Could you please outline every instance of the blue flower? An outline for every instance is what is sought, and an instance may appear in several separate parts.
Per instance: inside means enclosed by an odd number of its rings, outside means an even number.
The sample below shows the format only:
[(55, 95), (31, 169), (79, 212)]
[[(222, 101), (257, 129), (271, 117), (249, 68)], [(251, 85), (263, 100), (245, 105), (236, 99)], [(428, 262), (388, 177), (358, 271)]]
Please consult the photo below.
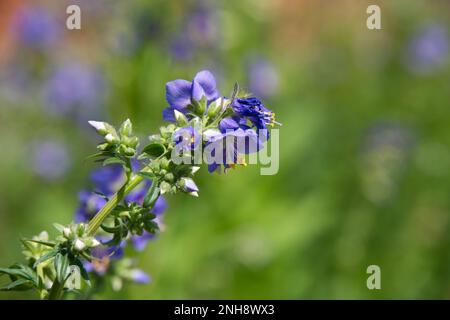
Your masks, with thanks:
[(254, 97), (250, 97), (248, 98), (239, 98), (235, 100), (232, 107), (236, 114), (247, 119), (258, 129), (266, 129), (269, 127), (273, 127), (274, 125), (279, 123), (275, 121), (275, 113), (270, 110), (264, 106), (262, 102), (258, 99)]
[[(219, 131), (206, 132), (206, 137), (207, 141), (206, 146), (212, 150), (210, 155), (208, 155), (208, 171), (211, 173), (218, 170), (223, 165), (225, 170), (229, 168), (234, 168), (236, 163), (246, 165), (244, 158), (239, 155), (253, 153), (259, 151), (262, 146), (262, 142), (257, 133), (248, 126), (245, 118), (235, 116), (222, 119), (219, 124)], [(223, 154), (219, 155), (215, 152), (220, 152)]]
[(176, 143), (176, 147), (178, 151), (183, 151), (194, 150), (198, 147), (201, 142), (202, 138), (200, 134), (196, 129), (191, 126), (189, 126), (176, 130), (173, 136), (174, 143), (175, 142)]
[(219, 97), (219, 93), (216, 88), (216, 81), (212, 73), (206, 70), (203, 70), (196, 74), (192, 82), (185, 80), (178, 79), (167, 83), (166, 86), (166, 99), (170, 106), (164, 110), (163, 115), (164, 120), (173, 122), (175, 121), (174, 110), (176, 110), (185, 113), (187, 108), (194, 100), (199, 102), (204, 96), (206, 99), (208, 104)]

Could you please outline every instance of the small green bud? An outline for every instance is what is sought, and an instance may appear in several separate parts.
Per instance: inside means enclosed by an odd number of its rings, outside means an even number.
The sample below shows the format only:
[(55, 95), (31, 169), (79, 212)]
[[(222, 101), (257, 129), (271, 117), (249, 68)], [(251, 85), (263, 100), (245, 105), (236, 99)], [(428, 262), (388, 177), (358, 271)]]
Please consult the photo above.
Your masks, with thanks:
[(221, 113), (225, 108), (226, 103), (229, 100), (222, 97), (221, 97), (212, 102), (208, 107), (208, 116), (212, 118)]
[(188, 124), (188, 120), (184, 114), (177, 110), (174, 110), (175, 118), (178, 125), (182, 127), (186, 126)]
[(162, 181), (160, 185), (161, 194), (169, 193), (171, 190), (171, 185), (165, 181)]
[(130, 136), (132, 133), (132, 124), (130, 120), (128, 119), (126, 119), (122, 124), (119, 130), (119, 131), (122, 137), (123, 136), (127, 137)]
[(169, 160), (165, 158), (161, 158), (160, 160), (160, 164), (161, 168), (166, 169), (168, 169), (170, 161)]
[(105, 137), (105, 141), (110, 144), (115, 144), (119, 142), (119, 140), (117, 136), (111, 133), (108, 133)]
[(139, 143), (139, 139), (135, 136), (133, 136), (132, 138), (131, 136), (128, 146), (132, 148), (136, 148)]
[(64, 227), (63, 231), (62, 232), (65, 238), (69, 239), (71, 237), (72, 233), (71, 229), (68, 227)]
[(164, 179), (168, 182), (173, 182), (174, 180), (174, 175), (171, 173), (167, 173), (166, 175), (165, 173)]
[(202, 97), (200, 101), (193, 100), (192, 103), (192, 108), (194, 113), (198, 115), (203, 115), (206, 109), (207, 104), (207, 100), (206, 96), (202, 96)]
[(125, 155), (131, 157), (135, 155), (135, 150), (132, 148), (128, 147), (126, 148), (125, 149)]
[(159, 172), (160, 168), (160, 163), (158, 161), (154, 161), (150, 163), (150, 167), (154, 173)]
[(97, 148), (98, 150), (103, 151), (107, 149), (110, 145), (108, 143), (104, 143), (97, 146)]

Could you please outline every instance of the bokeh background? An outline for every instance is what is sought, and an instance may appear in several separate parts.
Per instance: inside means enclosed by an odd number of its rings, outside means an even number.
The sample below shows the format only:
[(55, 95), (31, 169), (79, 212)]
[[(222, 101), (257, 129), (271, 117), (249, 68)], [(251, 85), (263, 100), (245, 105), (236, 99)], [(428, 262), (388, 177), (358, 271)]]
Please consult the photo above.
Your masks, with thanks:
[[(201, 190), (199, 199), (179, 195), (168, 198), (169, 208), (165, 216), (166, 230), (140, 254), (128, 252), (139, 257), (139, 267), (150, 273), (154, 281), (147, 285), (128, 284), (120, 293), (106, 288), (95, 298), (146, 299), (219, 298), (311, 299), (450, 298), (450, 104), (450, 1), (426, 0), (367, 1), (277, 0), (178, 1), (174, 0), (130, 1), (109, 0), (81, 1), (0, 0), (0, 266), (22, 260), (19, 238), (52, 229), (52, 222), (70, 223), (78, 204), (77, 192), (89, 186), (89, 174), (96, 165), (84, 158), (93, 153), (98, 140), (85, 121), (90, 119), (105, 120), (117, 124), (129, 116), (142, 137), (155, 132), (162, 123), (161, 112), (165, 106), (164, 83), (177, 78), (191, 79), (198, 70), (209, 69), (216, 75), (222, 94), (229, 95), (235, 81), (263, 99), (283, 124), (280, 137), (280, 170), (275, 176), (260, 176), (258, 167), (239, 168), (224, 175), (210, 175), (204, 167), (197, 180)], [(65, 30), (66, 6), (77, 3), (82, 9), (82, 31)], [(366, 268), (373, 263), (381, 267), (383, 289), (370, 291), (366, 286)], [(366, 29), (367, 5), (378, 4), (382, 11), (382, 30)], [(0, 298), (36, 298), (32, 293), (1, 293)]]

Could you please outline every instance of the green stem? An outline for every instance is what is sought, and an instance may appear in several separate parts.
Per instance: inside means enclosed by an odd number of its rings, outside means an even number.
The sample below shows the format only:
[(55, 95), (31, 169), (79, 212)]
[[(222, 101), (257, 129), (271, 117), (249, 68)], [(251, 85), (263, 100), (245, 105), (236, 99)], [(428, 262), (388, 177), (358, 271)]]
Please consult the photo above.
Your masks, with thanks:
[(57, 279), (55, 279), (50, 290), (49, 294), (47, 298), (49, 300), (57, 300), (61, 299), (63, 293), (64, 285), (60, 283)]
[(132, 177), (128, 183), (121, 188), (118, 192), (114, 194), (96, 215), (91, 220), (88, 225), (88, 235), (93, 236), (101, 225), (105, 219), (110, 213), (122, 200), (128, 193), (134, 189), (137, 185), (143, 181), (143, 177), (137, 175)]

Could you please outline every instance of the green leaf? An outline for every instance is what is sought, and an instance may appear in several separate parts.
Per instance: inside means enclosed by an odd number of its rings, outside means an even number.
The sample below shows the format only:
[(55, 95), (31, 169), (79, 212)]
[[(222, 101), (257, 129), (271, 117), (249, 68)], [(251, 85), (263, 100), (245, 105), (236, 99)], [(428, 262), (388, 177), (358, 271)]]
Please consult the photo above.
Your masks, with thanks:
[(17, 264), (15, 265), (14, 265), (9, 268), (0, 268), (0, 274), (6, 274), (10, 276), (15, 277), (25, 278), (29, 279), (29, 274), (27, 269), (26, 271), (26, 267), (22, 265)]
[(166, 149), (164, 145), (160, 143), (156, 142), (153, 142), (143, 148), (142, 152), (147, 154), (152, 157), (158, 157), (162, 155), (166, 152)]
[(35, 268), (41, 263), (54, 257), (55, 257), (58, 252), (59, 251), (55, 249), (43, 255), (34, 263), (33, 267)]
[(67, 255), (62, 255), (61, 253), (57, 253), (54, 260), (54, 265), (55, 267), (57, 280), (58, 280), (63, 286), (68, 276), (68, 272), (67, 272), (69, 265), (69, 260)]
[(109, 227), (103, 224), (102, 223), (101, 228), (108, 233), (115, 233), (119, 231), (120, 229), (121, 231), (121, 226), (119, 226)]
[(155, 222), (151, 220), (148, 220), (144, 222), (144, 229), (148, 232), (152, 234), (155, 234), (159, 229), (158, 224)]
[(33, 239), (28, 239), (24, 238), (20, 240), (25, 244), (27, 242), (31, 242), (39, 244), (50, 247), (54, 247), (56, 244), (57, 243), (46, 241), (37, 240)]
[(89, 156), (85, 158), (85, 161), (95, 158), (105, 156), (109, 153), (106, 153), (102, 151), (97, 153), (96, 153)]
[(0, 268), (0, 275), (3, 274), (9, 275), (12, 281), (18, 280), (19, 279), (23, 279), (27, 281), (31, 282), (31, 284), (37, 287), (39, 282), (36, 274), (34, 270), (29, 267), (25, 265), (18, 264), (14, 264), (9, 268)]
[(53, 225), (59, 232), (63, 232), (63, 231), (65, 228), (65, 226), (57, 223), (54, 223)]
[(187, 164), (182, 164), (177, 166), (176, 166), (173, 171), (174, 171), (175, 175), (180, 177), (187, 176), (191, 175), (192, 171), (192, 166)]
[(155, 179), (156, 175), (153, 175), (155, 174), (148, 172), (142, 171), (138, 173), (138, 175), (146, 179), (152, 180)]
[(32, 288), (33, 288), (33, 283), (30, 281), (26, 279), (18, 279), (4, 286), (0, 287), (0, 291), (21, 291), (28, 290)]
[(115, 164), (120, 164), (124, 166), (127, 164), (122, 160), (118, 158), (114, 157), (110, 157), (112, 158), (108, 158), (103, 161), (103, 166), (105, 166)]
[(157, 181), (153, 181), (152, 185), (151, 186), (147, 192), (144, 199), (143, 206), (143, 207), (147, 208), (153, 206), (153, 205), (156, 201), (158, 198), (160, 194), (160, 189), (158, 185)]

